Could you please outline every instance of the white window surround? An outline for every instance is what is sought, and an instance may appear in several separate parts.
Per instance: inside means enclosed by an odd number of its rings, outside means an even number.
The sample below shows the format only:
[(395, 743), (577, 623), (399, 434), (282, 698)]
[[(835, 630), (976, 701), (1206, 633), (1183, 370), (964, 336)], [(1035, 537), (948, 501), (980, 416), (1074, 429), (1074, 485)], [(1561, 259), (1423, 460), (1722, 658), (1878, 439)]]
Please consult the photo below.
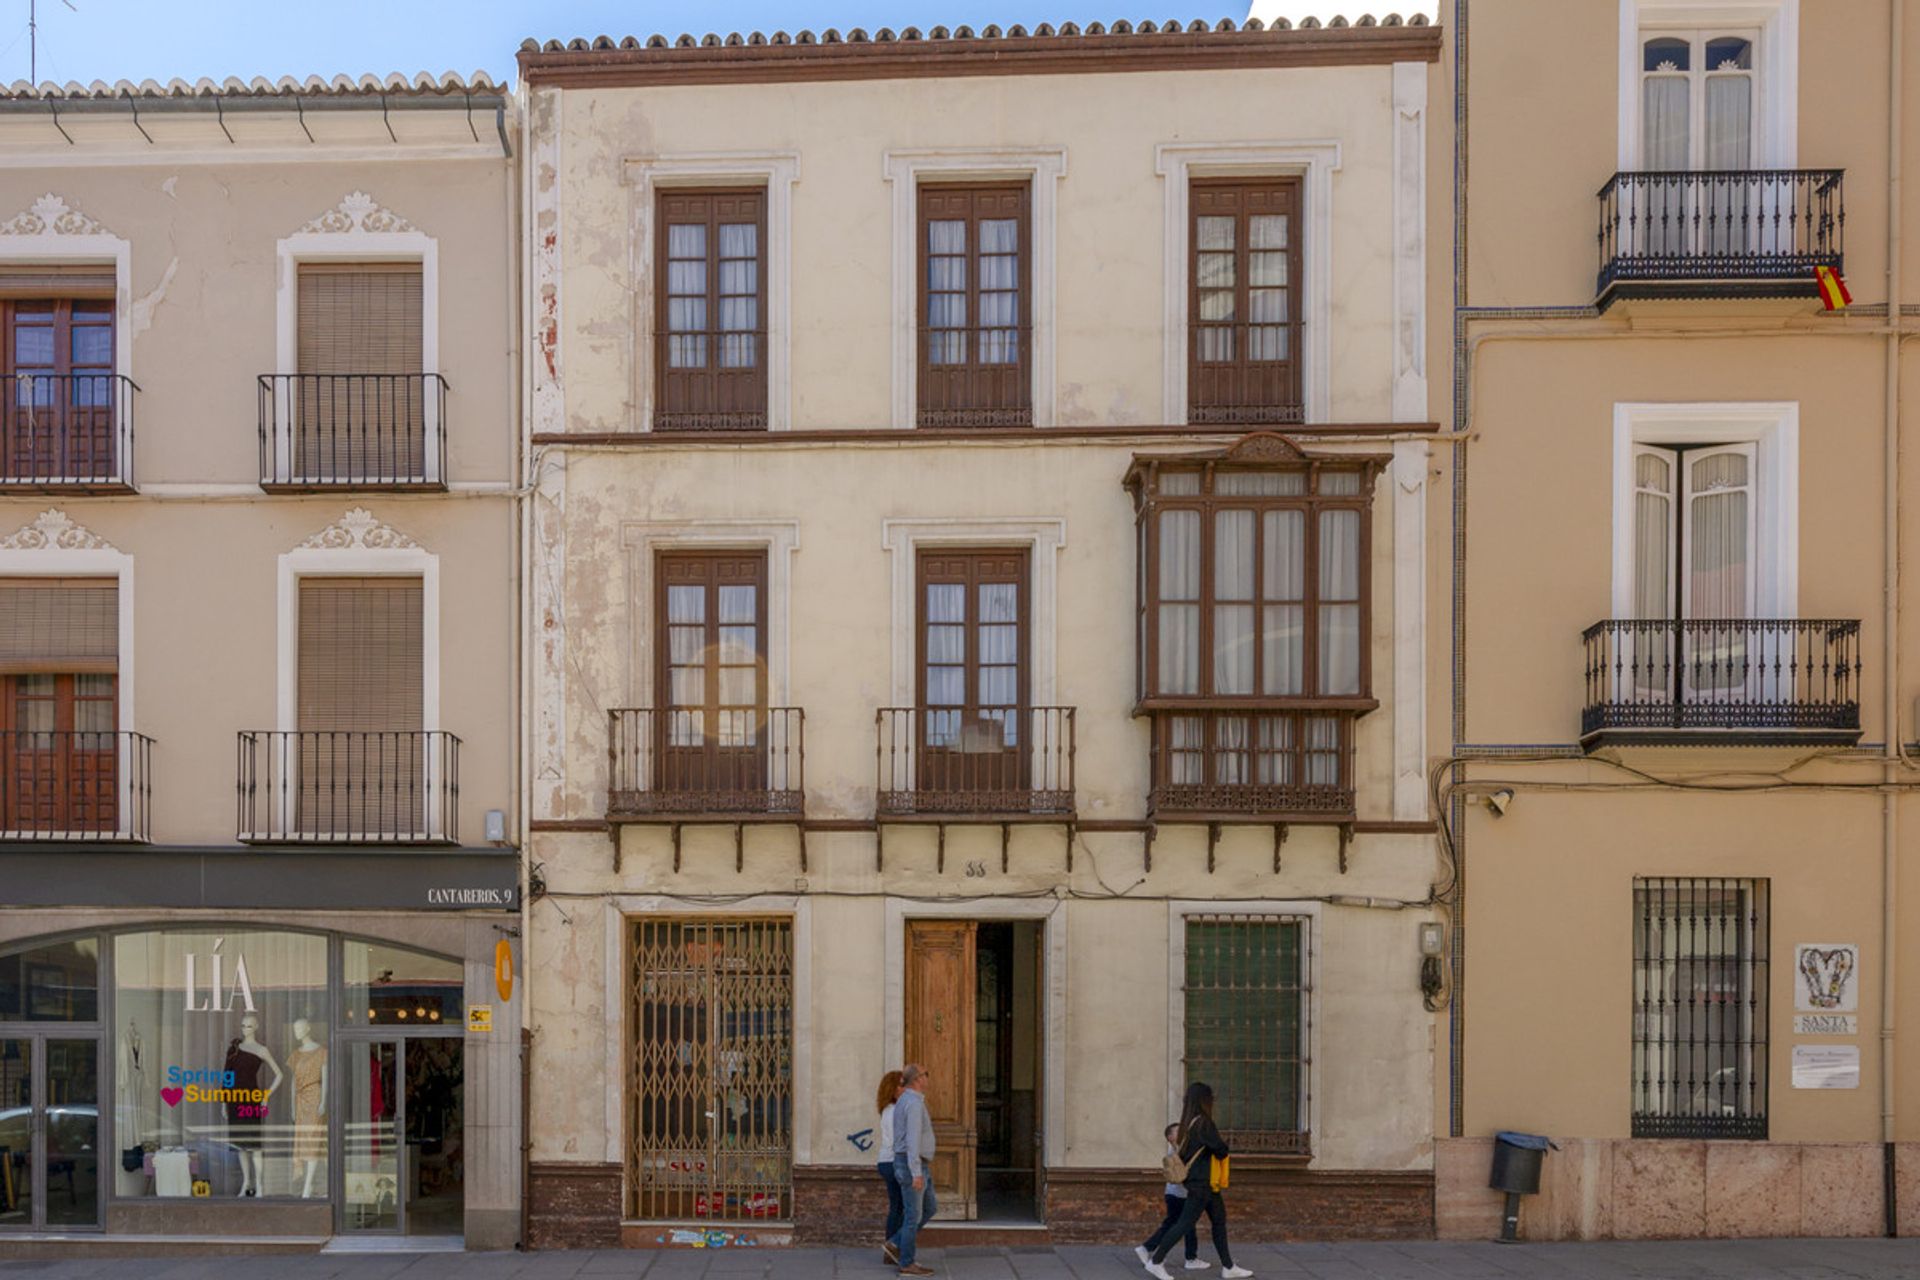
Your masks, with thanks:
[(626, 1049), (635, 1032), (625, 1012), (631, 1003), (624, 998), (629, 980), (625, 944), (627, 923), (635, 917), (671, 915), (678, 917), (756, 915), (789, 916), (792, 923), (792, 1038), (795, 1049), (792, 1059), (792, 1161), (796, 1164), (815, 1164), (824, 1153), (815, 1154), (813, 1135), (814, 1088), (813, 1083), (812, 954), (811, 899), (803, 895), (754, 895), (729, 904), (725, 910), (672, 897), (626, 894), (609, 899), (604, 913), (605, 947), (605, 992), (618, 995), (603, 1023), (607, 1036), (604, 1059), (606, 1132), (603, 1159), (624, 1166), (626, 1158)]
[(428, 731), (440, 729), (441, 654), (439, 557), (397, 530), (379, 522), (363, 508), (349, 510), (339, 522), (309, 537), (297, 548), (278, 556), (277, 588), (278, 642), (277, 685), (277, 724), (282, 732), (299, 729), (297, 702), (298, 675), (299, 579), (312, 576), (419, 577), (422, 583), (422, 669), (423, 724)]
[[(1163, 178), (1165, 207), (1163, 232), (1164, 296), (1163, 335), (1164, 365), (1163, 417), (1167, 425), (1185, 425), (1188, 420), (1188, 304), (1190, 181), (1205, 177), (1298, 175), (1302, 177), (1303, 251), (1303, 410), (1306, 423), (1330, 422), (1330, 366), (1331, 266), (1333, 259), (1332, 175), (1341, 169), (1341, 144), (1336, 140), (1217, 143), (1161, 143), (1155, 147), (1155, 172)], [(1417, 300), (1403, 297), (1399, 302), (1410, 307)]]
[[(116, 675), (117, 729), (124, 734), (135, 732), (135, 674), (133, 557), (83, 526), (75, 524), (60, 509), (50, 509), (10, 534), (0, 537), (0, 577), (112, 577), (117, 583), (118, 655)], [(126, 835), (133, 812), (130, 790), (133, 779), (128, 756), (131, 744), (124, 737), (119, 744), (120, 803), (117, 811), (122, 820), (119, 834)]]
[(884, 176), (892, 188), (892, 427), (909, 430), (917, 425), (919, 233), (917, 223), (919, 185), (925, 181), (1009, 180), (1030, 182), (1030, 311), (1032, 364), (1031, 409), (1034, 427), (1051, 427), (1056, 420), (1057, 185), (1066, 174), (1066, 150), (1058, 146), (994, 149), (945, 148), (886, 151), (883, 161)]
[(1057, 587), (1059, 554), (1066, 544), (1066, 523), (1063, 517), (993, 519), (886, 519), (882, 526), (882, 544), (890, 559), (891, 602), (892, 706), (913, 706), (917, 685), (916, 638), (919, 600), (915, 577), (919, 549), (939, 546), (1026, 547), (1029, 551), (1029, 601), (1028, 645), (1030, 704), (1037, 706), (1055, 705), (1058, 694), (1056, 685)]
[[(276, 373), (287, 375), (298, 373), (298, 265), (307, 262), (420, 262), (422, 278), (422, 373), (439, 373), (438, 255), (437, 241), (362, 192), (352, 192), (334, 209), (319, 215), (293, 234), (276, 242)], [(440, 451), (436, 445), (441, 428), (438, 399), (424, 395), (427, 438), (425, 461), (428, 481), (439, 481)], [(275, 419), (282, 446), (276, 451), (287, 473), (275, 479), (291, 479), (292, 456), (287, 439), (292, 418), (285, 385), (276, 388)]]
[(792, 560), (799, 547), (799, 521), (682, 520), (678, 521), (622, 522), (621, 542), (626, 554), (629, 648), (629, 664), (626, 685), (634, 706), (653, 705), (655, 566), (659, 552), (678, 550), (731, 550), (764, 551), (767, 557), (766, 654), (769, 705), (785, 705), (790, 693), (790, 660)]
[(107, 228), (65, 202), (63, 197), (50, 192), (38, 198), (18, 214), (0, 225), (0, 266), (112, 264), (115, 275), (114, 340), (116, 374), (132, 378), (132, 305), (129, 241), (111, 233)]
[(884, 1062), (899, 1063), (905, 1061), (906, 922), (911, 919), (953, 919), (987, 921), (1041, 920), (1042, 975), (1044, 984), (1041, 1001), (1042, 1092), (1041, 1115), (1060, 1118), (1044, 1124), (1044, 1161), (1047, 1166), (1064, 1166), (1068, 1152), (1066, 1071), (1068, 1038), (1066, 984), (1068, 968), (1067, 934), (1068, 914), (1060, 901), (1052, 898), (1020, 899), (992, 898), (934, 902), (888, 897), (885, 902), (884, 945)]
[(1664, 28), (1759, 28), (1760, 34), (1755, 56), (1758, 101), (1755, 116), (1757, 166), (1786, 170), (1797, 166), (1797, 105), (1800, 0), (1620, 0), (1618, 138), (1618, 167), (1622, 172), (1640, 169), (1642, 40)]
[[(1290, 916), (1306, 920), (1305, 968), (1307, 976), (1302, 1012), (1308, 1027), (1307, 1048), (1309, 1068), (1326, 1066), (1322, 1051), (1322, 1018), (1313, 1016), (1321, 957), (1323, 904), (1317, 901), (1268, 900), (1219, 902), (1206, 900), (1170, 900), (1167, 905), (1168, 986), (1167, 1075), (1168, 1116), (1180, 1115), (1185, 1087), (1185, 1047), (1186, 919), (1191, 916), (1223, 915), (1242, 916)], [(1311, 1076), (1306, 1080), (1308, 1099), (1306, 1130), (1311, 1134), (1320, 1132), (1322, 1088), (1314, 1088)], [(1318, 1164), (1319, 1156), (1316, 1150), (1311, 1163)]]
[(655, 246), (654, 214), (656, 190), (667, 187), (750, 186), (766, 188), (766, 240), (762, 257), (765, 284), (766, 330), (767, 424), (770, 431), (791, 430), (791, 347), (792, 189), (799, 179), (799, 158), (795, 152), (674, 153), (627, 158), (622, 175), (633, 191), (629, 213), (632, 293), (633, 383), (629, 397), (638, 414), (632, 430), (652, 431), (654, 403)]
[(1612, 570), (1612, 617), (1632, 618), (1635, 510), (1635, 444), (1672, 445), (1756, 443), (1758, 458), (1756, 475), (1758, 580), (1753, 613), (1757, 618), (1797, 618), (1797, 544), (1799, 403), (1795, 402), (1725, 402), (1717, 403), (1618, 403), (1614, 406)]

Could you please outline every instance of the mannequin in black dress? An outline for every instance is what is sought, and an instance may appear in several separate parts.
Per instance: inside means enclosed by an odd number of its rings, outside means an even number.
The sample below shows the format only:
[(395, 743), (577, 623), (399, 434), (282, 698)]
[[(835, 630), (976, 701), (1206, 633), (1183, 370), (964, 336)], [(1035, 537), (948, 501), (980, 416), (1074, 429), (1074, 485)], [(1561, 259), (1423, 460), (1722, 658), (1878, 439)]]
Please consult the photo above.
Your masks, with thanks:
[[(223, 1069), (231, 1074), (231, 1089), (250, 1091), (261, 1089), (260, 1079), (262, 1068), (271, 1073), (271, 1080), (263, 1090), (267, 1100), (282, 1082), (283, 1072), (269, 1050), (258, 1041), (259, 1018), (250, 1012), (241, 1018), (239, 1037), (229, 1043)], [(260, 1194), (262, 1132), (269, 1103), (264, 1100), (260, 1102), (227, 1102), (225, 1108), (229, 1141), (236, 1148), (242, 1174), (241, 1196), (254, 1196)]]

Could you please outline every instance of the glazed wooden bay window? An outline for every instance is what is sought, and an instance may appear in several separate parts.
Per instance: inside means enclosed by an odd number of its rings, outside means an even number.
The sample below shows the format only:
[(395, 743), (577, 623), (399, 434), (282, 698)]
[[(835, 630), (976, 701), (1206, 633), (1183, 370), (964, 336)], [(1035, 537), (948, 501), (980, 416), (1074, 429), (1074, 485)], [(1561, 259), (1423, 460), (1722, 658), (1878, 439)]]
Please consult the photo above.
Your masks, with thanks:
[(1310, 922), (1306, 917), (1278, 915), (1195, 915), (1185, 919), (1184, 1065), (1187, 1082), (1204, 1081), (1215, 1089), (1217, 1123), (1236, 1154), (1310, 1156), (1311, 976), (1307, 943)]
[(1368, 637), (1371, 492), (1384, 458), (1305, 454), (1280, 437), (1256, 434), (1217, 454), (1137, 458), (1128, 478), (1138, 510), (1138, 711), (1153, 718), (1153, 810), (1212, 818), (1256, 818), (1353, 814), (1354, 718), (1372, 709)]
[(917, 421), (920, 427), (1022, 427), (1032, 425), (1032, 362), (1030, 188), (1023, 182), (973, 185), (923, 185), (918, 190), (919, 268), (918, 312)]
[(698, 190), (670, 188), (659, 191), (656, 204), (655, 382), (657, 399), (652, 425), (656, 431), (764, 430), (767, 426), (768, 395), (765, 264), (766, 196), (764, 189)]
[(1196, 179), (1190, 186), (1189, 266), (1188, 413), (1191, 424), (1286, 424), (1302, 422), (1300, 289), (1303, 273), (1299, 215), (1301, 180), (1297, 177)]

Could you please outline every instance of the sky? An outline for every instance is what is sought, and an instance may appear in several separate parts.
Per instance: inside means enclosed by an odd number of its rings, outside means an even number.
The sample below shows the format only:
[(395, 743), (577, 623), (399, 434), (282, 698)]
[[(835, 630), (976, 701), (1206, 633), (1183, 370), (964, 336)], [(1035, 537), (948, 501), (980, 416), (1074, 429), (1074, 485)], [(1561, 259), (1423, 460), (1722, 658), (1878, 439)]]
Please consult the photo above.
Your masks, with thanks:
[[(1053, 22), (1245, 18), (1250, 0), (38, 0), (38, 80), (93, 82), (242, 77), (487, 71), (499, 80), (512, 77), (514, 53), (523, 39), (782, 30), (864, 29)], [(0, 0), (0, 85), (29, 77), (28, 0)], [(1261, 16), (1430, 10), (1431, 0), (1253, 0)]]

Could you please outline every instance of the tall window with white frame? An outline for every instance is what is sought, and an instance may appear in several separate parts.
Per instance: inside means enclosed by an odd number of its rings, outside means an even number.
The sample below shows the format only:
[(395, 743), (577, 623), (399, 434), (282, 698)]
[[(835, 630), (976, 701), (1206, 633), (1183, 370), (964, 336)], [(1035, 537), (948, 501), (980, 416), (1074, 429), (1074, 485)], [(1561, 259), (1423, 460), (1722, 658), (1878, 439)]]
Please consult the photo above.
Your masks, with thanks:
[(925, 428), (1032, 426), (1032, 317), (1030, 183), (924, 184), (919, 190), (919, 294), (918, 425)]
[(0, 268), (0, 485), (120, 484), (130, 476), (130, 431), (125, 387), (115, 371), (115, 274), (112, 267), (36, 265)]
[(765, 257), (767, 196), (763, 188), (723, 189), (661, 189), (656, 200), (657, 243), (654, 352), (656, 395), (652, 426), (657, 431), (764, 430), (768, 424), (768, 394)]
[(1648, 203), (1640, 230), (1650, 241), (1641, 248), (1656, 255), (1724, 255), (1749, 252), (1762, 246), (1748, 241), (1769, 231), (1759, 213), (1769, 194), (1766, 180), (1751, 175), (1757, 156), (1756, 114), (1758, 86), (1754, 55), (1759, 33), (1751, 31), (1656, 31), (1642, 32), (1640, 162), (1645, 171), (1690, 175), (1645, 193)]
[(118, 728), (118, 585), (113, 579), (0, 578), (0, 833), (17, 838), (81, 834), (112, 835), (120, 828), (121, 756)]
[(1299, 219), (1301, 180), (1295, 176), (1197, 179), (1190, 186), (1188, 421), (1194, 424), (1282, 424), (1302, 422), (1300, 291), (1303, 265)]
[(1312, 979), (1308, 945), (1309, 918), (1295, 915), (1203, 914), (1184, 918), (1185, 980), (1184, 1070), (1186, 1082), (1205, 1081), (1215, 1090), (1215, 1120), (1233, 1148), (1242, 1152), (1303, 1156), (1311, 1154), (1310, 1093), (1310, 1038)]
[(1768, 1135), (1769, 882), (1764, 879), (1665, 877), (1634, 880), (1632, 1070), (1632, 1137), (1765, 1139)]

